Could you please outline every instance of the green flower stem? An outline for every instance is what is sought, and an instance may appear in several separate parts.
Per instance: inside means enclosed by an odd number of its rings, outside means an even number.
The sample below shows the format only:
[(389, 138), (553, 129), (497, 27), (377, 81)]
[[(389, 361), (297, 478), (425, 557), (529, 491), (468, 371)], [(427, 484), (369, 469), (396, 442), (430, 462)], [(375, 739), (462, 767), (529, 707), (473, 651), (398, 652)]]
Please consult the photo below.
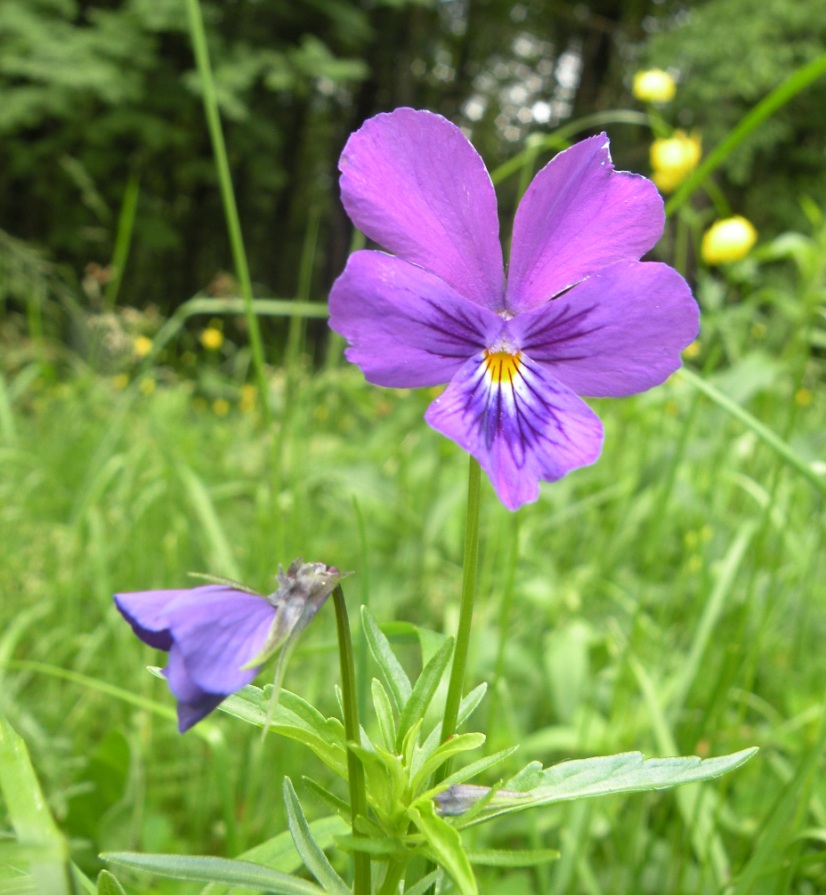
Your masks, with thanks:
[[(463, 565), (463, 577), (459, 624), (441, 732), (442, 742), (448, 740), (455, 732), (463, 689), (471, 629), (478, 568), (479, 516), (481, 481), (481, 470), (477, 460), (470, 456), (467, 507)], [(437, 783), (444, 779), (449, 771), (449, 761), (437, 773)]]
[(244, 306), (244, 311), (249, 333), (253, 365), (265, 425), (271, 421), (271, 416), (265, 372), (262, 340), (258, 321), (254, 311), (252, 286), (223, 134), (219, 115), (217, 97), (209, 56), (205, 30), (199, 0), (186, 0), (186, 5), (194, 54), (201, 82), (205, 115), (212, 145), (234, 266)]
[[(332, 594), (335, 609), (339, 646), (345, 734), (348, 742), (360, 743), (360, 730), (358, 708), (358, 697), (353, 650), (349, 622), (342, 588), (338, 584)], [(367, 803), (364, 772), (361, 763), (353, 752), (348, 749), (347, 758), (353, 836), (360, 836), (356, 824), (358, 816), (367, 817)], [(354, 858), (355, 875), (354, 880), (354, 895), (371, 895), (371, 866), (369, 854), (356, 850)]]

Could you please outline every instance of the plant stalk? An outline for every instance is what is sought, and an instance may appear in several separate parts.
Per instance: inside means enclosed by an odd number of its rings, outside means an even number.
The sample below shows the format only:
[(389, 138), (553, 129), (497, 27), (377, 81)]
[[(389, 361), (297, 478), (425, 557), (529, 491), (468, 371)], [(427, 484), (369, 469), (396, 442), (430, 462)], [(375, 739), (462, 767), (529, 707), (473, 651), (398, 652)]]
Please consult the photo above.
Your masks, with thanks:
[[(348, 617), (342, 588), (338, 584), (332, 594), (336, 616), (340, 662), (345, 734), (347, 742), (360, 743), (360, 729), (358, 709), (358, 695), (352, 642)], [(367, 817), (367, 801), (363, 767), (354, 753), (348, 749), (347, 754), (352, 831), (355, 838), (360, 836), (356, 823), (358, 816)], [(356, 850), (354, 857), (354, 895), (371, 895), (371, 864), (369, 854)]]
[[(463, 690), (471, 630), (478, 569), (479, 520), (481, 481), (481, 468), (475, 457), (470, 457), (468, 483), (468, 491), (463, 566), (463, 575), (459, 622), (441, 732), (442, 743), (446, 741), (455, 733)], [(449, 763), (445, 763), (436, 776), (438, 783), (445, 778), (449, 771)]]

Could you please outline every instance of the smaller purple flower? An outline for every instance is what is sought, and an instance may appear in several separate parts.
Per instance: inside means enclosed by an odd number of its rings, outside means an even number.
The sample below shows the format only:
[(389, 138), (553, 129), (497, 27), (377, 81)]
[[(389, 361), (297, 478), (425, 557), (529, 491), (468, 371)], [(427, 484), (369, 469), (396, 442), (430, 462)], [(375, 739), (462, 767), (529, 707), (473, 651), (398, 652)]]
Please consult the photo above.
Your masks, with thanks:
[(150, 646), (169, 652), (169, 661), (163, 672), (177, 701), (178, 729), (182, 734), (212, 711), (229, 695), (252, 681), (265, 661), (283, 645), (292, 641), (309, 623), (345, 574), (320, 563), (305, 563), (296, 558), (286, 572), (279, 566), (277, 591), (267, 596), (219, 584), (176, 590), (161, 590), (115, 594), (115, 603), (138, 637)]
[(448, 385), (425, 413), (426, 422), (477, 458), (502, 502), (512, 510), (539, 497), (539, 480), (553, 481), (598, 458), (604, 437), (601, 422), (581, 397), (621, 397), (659, 385), (680, 366), (680, 353), (698, 334), (698, 308), (684, 279), (666, 264), (639, 261), (659, 240), (665, 222), (662, 200), (653, 183), (642, 176), (614, 170), (606, 134), (590, 137), (560, 153), (539, 171), (517, 207), (507, 276), (502, 252), (494, 187), (480, 157), (456, 125), (433, 113), (403, 108), (373, 117), (348, 139), (340, 160), (342, 200), (350, 219), (365, 235), (392, 254), (371, 250), (354, 252), (330, 293), (330, 326), (350, 342), (345, 355), (377, 386), (404, 388)]

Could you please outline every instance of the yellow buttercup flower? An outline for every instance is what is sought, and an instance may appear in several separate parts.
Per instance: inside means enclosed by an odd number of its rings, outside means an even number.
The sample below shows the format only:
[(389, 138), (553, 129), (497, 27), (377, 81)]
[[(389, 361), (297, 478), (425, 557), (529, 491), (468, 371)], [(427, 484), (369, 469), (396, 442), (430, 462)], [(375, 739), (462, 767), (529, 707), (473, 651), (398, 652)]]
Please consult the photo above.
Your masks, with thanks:
[(710, 265), (715, 265), (727, 263), (739, 260), (745, 257), (757, 241), (757, 232), (751, 223), (745, 218), (741, 216), (736, 216), (716, 221), (704, 234), (701, 245), (701, 254), (704, 261)]
[(226, 399), (222, 398), (216, 398), (212, 404), (212, 409), (215, 414), (219, 416), (225, 416), (229, 413), (230, 405)]
[(152, 339), (145, 336), (137, 336), (134, 341), (133, 348), (135, 356), (140, 359), (145, 357), (152, 351), (153, 345)]
[(214, 327), (208, 327), (201, 332), (200, 336), (200, 340), (203, 347), (209, 350), (217, 350), (222, 346), (224, 339), (223, 333), (218, 329)]
[(662, 103), (670, 102), (674, 98), (676, 91), (676, 83), (673, 77), (666, 71), (659, 69), (652, 69), (638, 72), (634, 75), (632, 90), (634, 96), (643, 102)]
[(695, 133), (690, 135), (681, 130), (677, 130), (672, 137), (654, 140), (650, 152), (650, 160), (653, 173), (651, 178), (662, 192), (672, 192), (692, 173), (699, 163), (702, 153), (700, 136)]

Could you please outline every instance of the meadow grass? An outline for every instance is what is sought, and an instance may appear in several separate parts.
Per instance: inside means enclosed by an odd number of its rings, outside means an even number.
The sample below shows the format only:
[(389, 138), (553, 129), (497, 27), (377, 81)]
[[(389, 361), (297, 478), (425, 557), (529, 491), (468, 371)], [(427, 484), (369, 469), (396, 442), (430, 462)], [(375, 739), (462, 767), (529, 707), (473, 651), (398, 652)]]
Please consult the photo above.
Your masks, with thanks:
[[(344, 587), (351, 606), (365, 602), (388, 629), (415, 673), (418, 660), (410, 624), (446, 633), (455, 630), (459, 591), (466, 457), (421, 422), (430, 394), (377, 390), (341, 362), (316, 371), (299, 355), (288, 371), (269, 376), (275, 423), (264, 428), (256, 411), (218, 415), (184, 383), (160, 376), (156, 388), (117, 390), (109, 379), (81, 370), (56, 386), (22, 373), (5, 381), (0, 491), (2, 711), (27, 743), (57, 822), (73, 840), (75, 861), (91, 875), (104, 849), (233, 855), (286, 828), (280, 796), (282, 776), (326, 778), (295, 745), (272, 736), (263, 742), (220, 713), (183, 738), (175, 732), (166, 685), (143, 670), (160, 659), (139, 643), (114, 609), (111, 596), (117, 590), (186, 586), (190, 570), (234, 577), (267, 592), (277, 565), (301, 556), (355, 571)], [(467, 686), (487, 680), (491, 693), (480, 711), (490, 751), (520, 743), (503, 775), (526, 763), (638, 749), (648, 754), (721, 754), (759, 744), (761, 755), (729, 778), (671, 793), (611, 798), (531, 812), (467, 834), (473, 848), (560, 847), (561, 861), (532, 870), (479, 870), (481, 891), (526, 892), (817, 892), (824, 879), (815, 849), (826, 825), (822, 790), (812, 772), (823, 746), (822, 645), (826, 631), (821, 491), (678, 373), (664, 387), (628, 400), (595, 402), (607, 428), (601, 461), (543, 489), (541, 501), (510, 515), (483, 485), (480, 582)], [(826, 403), (811, 381), (818, 363), (809, 350), (823, 298), (823, 270), (785, 264), (786, 296), (732, 287), (711, 299), (698, 358), (703, 376), (742, 403), (806, 461), (822, 456)], [(285, 685), (334, 714), (337, 672), (332, 611), (322, 613), (292, 658)], [(197, 891), (197, 886), (122, 875), (130, 892)]]
[[(518, 742), (520, 749), (498, 773), (504, 777), (526, 764), (639, 749), (649, 755), (720, 755), (758, 744), (761, 754), (731, 776), (671, 792), (606, 798), (528, 812), (464, 834), (471, 849), (560, 848), (561, 860), (528, 869), (477, 868), (481, 892), (522, 893), (817, 893), (826, 885), (820, 847), (826, 834), (826, 807), (818, 772), (826, 742), (822, 652), (826, 623), (822, 529), (826, 400), (822, 391), (826, 284), (826, 225), (811, 206), (812, 234), (783, 236), (725, 275), (698, 274), (704, 333), (691, 358), (696, 370), (634, 399), (594, 402), (606, 425), (606, 446), (599, 462), (543, 489), (539, 502), (510, 515), (483, 482), (479, 587), (467, 681), (491, 686), (479, 720), (490, 752)], [(299, 556), (356, 572), (344, 585), (349, 605), (368, 604), (415, 675), (420, 653), (457, 628), (467, 458), (421, 422), (430, 393), (374, 390), (340, 360), (341, 342), (332, 336), (325, 364), (316, 369), (302, 353), (303, 322), (294, 315), (285, 339), (288, 349), (265, 369), (258, 318), (265, 309), (253, 301), (206, 54), (192, 0), (193, 30), (259, 396), (257, 410), (211, 406), (152, 354), (126, 390), (74, 358), (58, 383), (39, 326), (30, 323), (34, 359), (0, 378), (0, 679), (0, 710), (28, 747), (50, 808), (79, 868), (93, 878), (103, 850), (235, 855), (286, 829), (281, 779), (310, 777), (342, 793), (296, 744), (271, 736), (264, 741), (219, 712), (182, 738), (175, 731), (173, 701), (163, 681), (144, 670), (160, 658), (138, 642), (113, 606), (112, 592), (188, 585), (191, 570), (231, 577), (267, 593), (277, 566)], [(332, 610), (322, 612), (293, 655), (284, 684), (329, 714), (335, 713), (338, 666)], [(752, 129), (824, 71), (826, 57), (797, 72), (753, 110), (671, 200), (675, 209)], [(196, 892), (200, 886), (116, 871), (131, 893)], [(0, 860), (0, 892), (35, 891), (13, 861)], [(499, 177), (520, 171), (524, 182), (538, 154), (536, 145)], [(213, 372), (236, 390), (244, 360)], [(678, 223), (678, 250), (697, 222), (686, 207)], [(357, 642), (361, 688), (375, 671)], [(327, 813), (306, 785), (301, 794), (308, 812)], [(312, 298), (305, 270), (297, 291), (302, 302)], [(187, 315), (180, 313), (166, 334), (173, 341)], [(308, 271), (316, 237), (307, 234)]]

